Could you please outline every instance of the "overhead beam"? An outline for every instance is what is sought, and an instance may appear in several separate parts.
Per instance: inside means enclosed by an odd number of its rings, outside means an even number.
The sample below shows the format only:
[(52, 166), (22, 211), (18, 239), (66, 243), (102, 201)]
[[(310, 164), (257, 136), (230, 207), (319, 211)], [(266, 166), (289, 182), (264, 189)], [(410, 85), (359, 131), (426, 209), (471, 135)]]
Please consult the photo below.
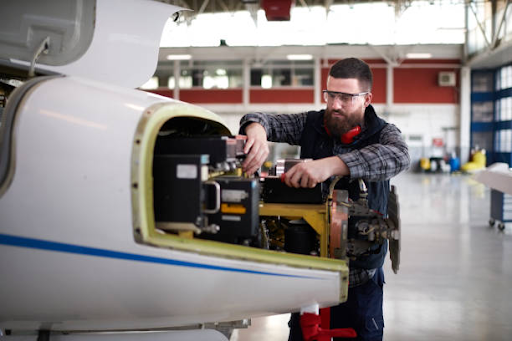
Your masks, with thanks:
[(203, 3), (200, 8), (198, 12), (198, 14), (202, 14), (205, 10), (208, 5), (209, 1), (210, 0), (204, 0)]
[(492, 46), (493, 50), (495, 48), (498, 41), (500, 32), (503, 26), (504, 22), (506, 22), (506, 16), (509, 4), (510, 4), (510, 0), (507, 0), (499, 26), (497, 30), (494, 34), (493, 40), (492, 42)]
[(478, 15), (474, 7), (473, 6), (473, 2), (469, 2), (469, 4), (468, 5), (472, 12), (479, 28), (484, 38), (488, 49), (491, 49), (491, 44), (488, 39), (487, 36), (485, 29), (482, 25), (481, 21), (479, 20)]

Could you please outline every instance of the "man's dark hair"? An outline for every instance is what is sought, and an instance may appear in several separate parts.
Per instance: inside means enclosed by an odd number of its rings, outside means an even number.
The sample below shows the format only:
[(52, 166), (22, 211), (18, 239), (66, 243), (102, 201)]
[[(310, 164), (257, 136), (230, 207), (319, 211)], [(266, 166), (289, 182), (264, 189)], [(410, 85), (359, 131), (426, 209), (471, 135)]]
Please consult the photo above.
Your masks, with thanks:
[(329, 76), (336, 78), (355, 78), (359, 80), (361, 86), (364, 91), (371, 91), (373, 82), (373, 77), (372, 72), (369, 66), (363, 61), (357, 58), (348, 58), (337, 61), (332, 67), (329, 72)]

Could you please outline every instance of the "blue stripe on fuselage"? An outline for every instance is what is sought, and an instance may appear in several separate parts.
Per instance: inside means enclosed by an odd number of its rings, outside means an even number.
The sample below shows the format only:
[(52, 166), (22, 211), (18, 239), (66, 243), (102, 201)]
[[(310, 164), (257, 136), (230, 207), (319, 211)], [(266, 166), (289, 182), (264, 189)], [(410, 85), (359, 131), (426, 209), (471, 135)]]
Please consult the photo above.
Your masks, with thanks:
[(163, 258), (143, 255), (82, 246), (57, 242), (48, 241), (37, 239), (0, 234), (0, 244), (19, 247), (75, 254), (132, 261), (161, 264), (212, 270), (244, 273), (261, 275), (274, 276), (309, 279), (323, 279), (318, 277), (300, 276), (258, 271), (205, 264)]

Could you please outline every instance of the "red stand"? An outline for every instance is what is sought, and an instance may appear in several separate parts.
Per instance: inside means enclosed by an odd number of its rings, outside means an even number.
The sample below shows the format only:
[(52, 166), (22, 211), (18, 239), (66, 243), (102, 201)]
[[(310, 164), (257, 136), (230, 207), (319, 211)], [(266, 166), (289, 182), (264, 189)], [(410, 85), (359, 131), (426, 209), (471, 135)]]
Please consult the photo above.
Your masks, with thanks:
[[(346, 338), (354, 338), (358, 336), (354, 329), (350, 328), (329, 329), (330, 325), (330, 308), (326, 308), (320, 310), (320, 315), (309, 313), (303, 313), (301, 316), (300, 323), (303, 335), (304, 341), (331, 341), (331, 338), (335, 337)], [(324, 328), (320, 327), (321, 324)]]

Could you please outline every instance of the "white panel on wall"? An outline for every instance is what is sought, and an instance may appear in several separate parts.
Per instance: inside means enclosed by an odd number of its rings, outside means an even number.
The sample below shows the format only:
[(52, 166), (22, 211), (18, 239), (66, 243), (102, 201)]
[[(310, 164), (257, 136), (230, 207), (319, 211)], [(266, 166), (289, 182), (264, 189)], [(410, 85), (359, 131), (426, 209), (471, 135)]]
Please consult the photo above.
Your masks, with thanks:
[[(388, 108), (383, 104), (377, 104), (375, 107), (377, 114), (388, 122), (396, 125), (402, 132), (410, 150), (413, 171), (420, 158), (427, 157), (450, 155), (453, 151), (459, 156), (459, 119), (460, 106), (455, 104), (414, 104), (394, 105)], [(252, 111), (256, 111), (280, 113), (296, 113), (315, 109), (314, 105), (263, 105), (239, 106), (219, 105), (207, 108), (220, 115), (233, 134), (237, 134), (240, 118), (245, 114)], [(441, 138), (444, 142), (444, 147), (436, 147), (432, 145), (433, 138)]]

